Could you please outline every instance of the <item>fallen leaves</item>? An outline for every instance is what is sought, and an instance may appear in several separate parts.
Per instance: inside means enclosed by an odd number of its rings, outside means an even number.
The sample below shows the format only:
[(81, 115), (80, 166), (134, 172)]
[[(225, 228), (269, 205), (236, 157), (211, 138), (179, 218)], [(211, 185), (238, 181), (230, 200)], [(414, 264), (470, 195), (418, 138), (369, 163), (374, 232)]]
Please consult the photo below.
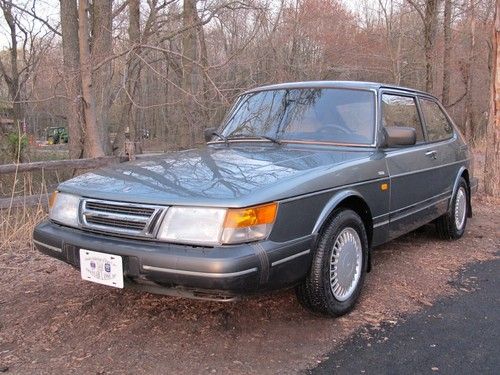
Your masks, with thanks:
[(474, 290), (474, 280), (450, 281), (465, 264), (492, 258), (499, 247), (497, 224), (500, 220), (497, 208), (478, 205), (465, 237), (460, 241), (444, 242), (437, 239), (430, 226), (374, 250), (374, 269), (367, 277), (361, 299), (353, 313), (339, 319), (314, 316), (299, 306), (292, 290), (267, 295), (252, 297), (236, 303), (214, 303), (159, 296), (127, 290), (119, 291), (81, 281), (78, 271), (24, 246), (0, 254), (0, 265), (12, 268), (0, 271), (0, 364), (10, 371), (18, 373), (39, 373), (44, 367), (58, 373), (67, 373), (76, 367), (80, 373), (128, 373), (141, 374), (160, 373), (167, 369), (171, 373), (194, 373), (214, 370), (218, 373), (291, 373), (317, 364), (327, 353), (340, 345), (354, 332), (361, 330), (370, 347), (371, 331), (384, 332), (385, 326), (399, 324), (406, 315), (432, 305), (437, 298), (465, 289)]

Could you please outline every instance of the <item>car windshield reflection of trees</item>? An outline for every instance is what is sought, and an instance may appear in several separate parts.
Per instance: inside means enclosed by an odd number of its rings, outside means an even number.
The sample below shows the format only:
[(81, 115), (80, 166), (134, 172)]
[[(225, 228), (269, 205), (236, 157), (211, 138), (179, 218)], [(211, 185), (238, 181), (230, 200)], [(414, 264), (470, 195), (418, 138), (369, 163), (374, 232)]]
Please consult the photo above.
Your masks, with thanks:
[(371, 144), (374, 125), (374, 97), (372, 92), (356, 90), (311, 88), (305, 89), (267, 90), (243, 95), (230, 113), (221, 134), (230, 139), (247, 138), (261, 138), (265, 136), (277, 139), (292, 140), (324, 141), (344, 143)]

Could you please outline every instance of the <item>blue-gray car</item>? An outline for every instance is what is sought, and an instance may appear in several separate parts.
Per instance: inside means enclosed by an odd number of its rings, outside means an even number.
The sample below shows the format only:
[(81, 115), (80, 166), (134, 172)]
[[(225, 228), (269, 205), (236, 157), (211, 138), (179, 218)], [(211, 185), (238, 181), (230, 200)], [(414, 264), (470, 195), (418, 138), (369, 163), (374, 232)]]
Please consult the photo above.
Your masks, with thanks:
[(477, 190), (477, 180), (473, 177), (471, 152), (450, 117), (436, 98), (425, 92), (383, 84), (362, 82), (319, 81), (280, 84), (253, 89), (241, 94), (219, 128), (206, 129), (206, 147), (153, 156), (93, 171), (61, 183), (49, 201), (49, 218), (36, 226), (32, 240), (41, 252), (70, 264), (80, 270), (82, 279), (118, 288), (128, 287), (161, 294), (222, 301), (229, 301), (253, 293), (293, 287), (300, 303), (313, 311), (333, 316), (343, 315), (353, 308), (360, 294), (365, 277), (371, 267), (372, 249), (428, 223), (434, 223), (439, 237), (448, 240), (461, 238), (471, 213), (471, 194)]

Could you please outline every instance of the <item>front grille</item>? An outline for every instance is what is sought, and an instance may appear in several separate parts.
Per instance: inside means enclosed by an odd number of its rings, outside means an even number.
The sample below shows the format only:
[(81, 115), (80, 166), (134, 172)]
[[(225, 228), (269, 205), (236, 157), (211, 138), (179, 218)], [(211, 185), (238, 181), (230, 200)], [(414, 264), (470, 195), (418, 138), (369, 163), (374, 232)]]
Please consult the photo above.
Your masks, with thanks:
[(87, 223), (98, 225), (114, 227), (115, 228), (121, 228), (126, 229), (137, 230), (141, 231), (145, 228), (146, 222), (135, 222), (127, 220), (114, 219), (110, 218), (106, 218), (91, 216), (87, 216), (86, 219)]
[(82, 203), (81, 214), (81, 221), (84, 228), (96, 231), (121, 234), (140, 237), (152, 237), (154, 236), (161, 217), (166, 207), (127, 203), (89, 199), (84, 199)]
[(87, 209), (115, 213), (120, 213), (133, 215), (137, 215), (150, 216), (154, 213), (155, 209), (151, 207), (131, 206), (125, 206), (103, 202), (91, 201), (87, 201), (86, 204)]

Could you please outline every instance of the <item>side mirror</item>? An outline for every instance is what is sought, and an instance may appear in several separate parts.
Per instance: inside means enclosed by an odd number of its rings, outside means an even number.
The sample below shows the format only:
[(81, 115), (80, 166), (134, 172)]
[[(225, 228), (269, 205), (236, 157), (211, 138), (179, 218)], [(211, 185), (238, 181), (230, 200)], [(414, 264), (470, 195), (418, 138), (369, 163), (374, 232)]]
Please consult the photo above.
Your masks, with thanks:
[(406, 146), (414, 145), (416, 142), (416, 132), (414, 128), (408, 127), (401, 127), (398, 126), (394, 127), (384, 127), (385, 139), (385, 147)]
[(213, 136), (213, 132), (217, 130), (216, 129), (215, 127), (211, 127), (204, 130), (204, 138), (206, 142), (212, 141), (211, 140)]

